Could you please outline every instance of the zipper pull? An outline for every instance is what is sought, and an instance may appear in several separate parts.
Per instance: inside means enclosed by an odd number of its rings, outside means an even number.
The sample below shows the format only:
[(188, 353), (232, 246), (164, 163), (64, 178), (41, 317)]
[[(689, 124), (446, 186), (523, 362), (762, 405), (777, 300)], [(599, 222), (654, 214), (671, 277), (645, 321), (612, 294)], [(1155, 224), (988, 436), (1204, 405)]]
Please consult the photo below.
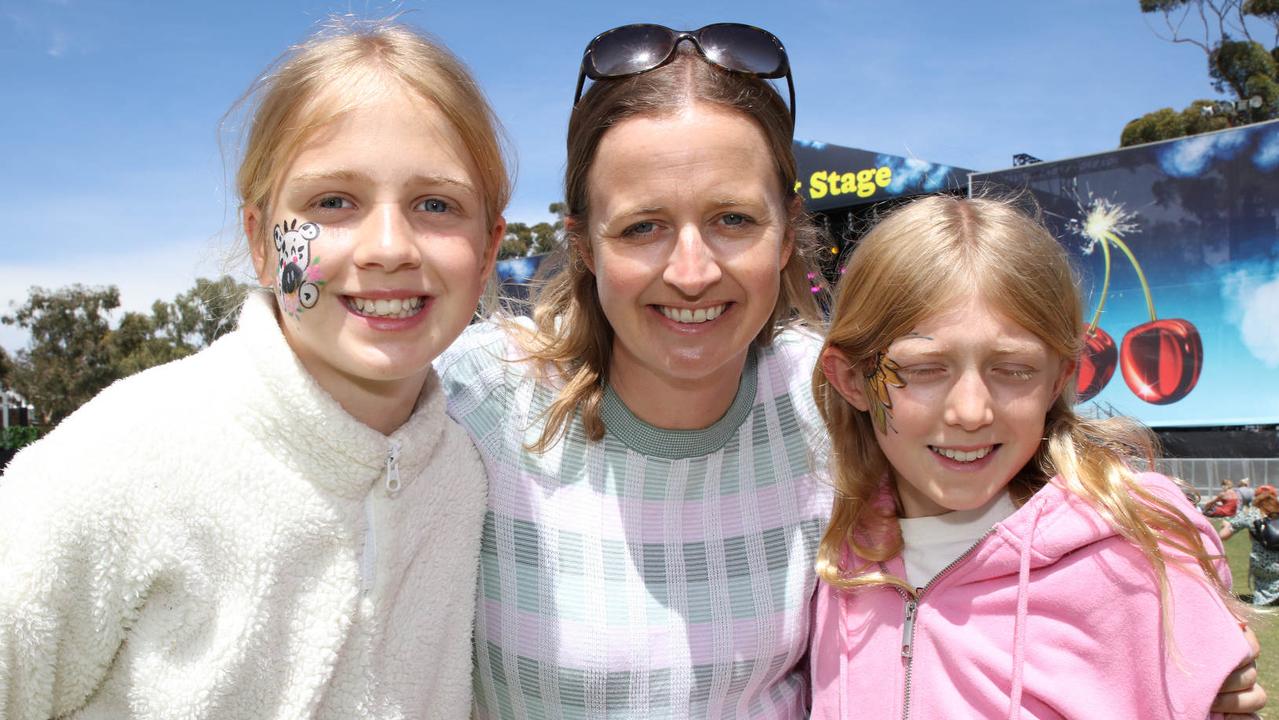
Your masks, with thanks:
[(401, 446), (399, 440), (391, 440), (386, 462), (386, 488), (389, 494), (398, 493), (401, 488), (401, 481), (399, 472), (398, 461)]
[(905, 620), (903, 627), (903, 632), (901, 654), (903, 658), (912, 658), (912, 652), (913, 634), (917, 608), (917, 600), (913, 599), (907, 599)]

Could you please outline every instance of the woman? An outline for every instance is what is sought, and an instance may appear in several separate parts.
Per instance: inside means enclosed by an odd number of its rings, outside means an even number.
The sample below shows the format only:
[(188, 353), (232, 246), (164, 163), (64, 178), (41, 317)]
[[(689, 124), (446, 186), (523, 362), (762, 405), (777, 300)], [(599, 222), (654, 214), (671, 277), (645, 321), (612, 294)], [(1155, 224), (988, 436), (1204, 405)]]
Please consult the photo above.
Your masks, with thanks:
[(1237, 514), (1221, 521), (1219, 533), (1224, 542), (1240, 529), (1247, 529), (1251, 537), (1251, 548), (1249, 558), (1249, 574), (1253, 588), (1252, 604), (1258, 606), (1269, 606), (1279, 600), (1279, 498), (1274, 487), (1270, 485), (1263, 485), (1256, 488), (1252, 504), (1244, 507)]
[(757, 75), (775, 75), (787, 67), (780, 43), (760, 29), (724, 24), (703, 29), (678, 46), (672, 33), (652, 26), (620, 28), (593, 41), (583, 73), (597, 77), (630, 69), (611, 66), (619, 46), (642, 44), (668, 63), (624, 79), (597, 81), (580, 100), (570, 120), (566, 193), (569, 212), (563, 268), (539, 294), (532, 327), (488, 325), (474, 328), (439, 361), (453, 414), (475, 438), (490, 474), (490, 502), (481, 556), (481, 595), (476, 627), (477, 701), (481, 717), (555, 716), (802, 717), (808, 691), (800, 666), (808, 631), (807, 609), (816, 580), (811, 566), (830, 501), (819, 467), (825, 455), (807, 383), (819, 341), (796, 319), (816, 317), (804, 255), (814, 238), (796, 195), (790, 109), (761, 77), (727, 71), (701, 54), (715, 48), (763, 53), (773, 64), (752, 67)]
[(473, 325), (438, 362), (452, 416), (471, 432), (490, 475), (490, 495), (482, 546), (476, 629), (476, 703), (479, 718), (574, 717), (805, 717), (809, 691), (801, 661), (808, 634), (816, 549), (832, 503), (824, 472), (828, 444), (808, 384), (821, 342), (809, 329), (817, 314), (805, 257), (815, 241), (795, 191), (797, 172), (791, 149), (794, 110), (763, 79), (790, 77), (782, 44), (759, 28), (723, 23), (682, 34), (654, 25), (624, 26), (597, 36), (586, 48), (568, 135), (566, 242), (559, 262), (535, 301), (533, 321)]
[(1240, 504), (1240, 496), (1234, 488), (1234, 482), (1229, 479), (1223, 479), (1221, 491), (1204, 506), (1204, 514), (1210, 517), (1223, 518), (1233, 517), (1238, 511)]

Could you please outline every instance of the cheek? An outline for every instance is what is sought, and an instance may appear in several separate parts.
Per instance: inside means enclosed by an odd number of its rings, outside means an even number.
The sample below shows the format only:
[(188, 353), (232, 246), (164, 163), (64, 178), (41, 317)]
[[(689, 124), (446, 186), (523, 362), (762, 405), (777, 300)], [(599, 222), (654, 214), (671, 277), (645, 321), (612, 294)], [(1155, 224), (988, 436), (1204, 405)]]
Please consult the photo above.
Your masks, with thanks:
[(483, 239), (478, 240), (464, 236), (455, 236), (448, 238), (430, 238), (424, 243), (422, 252), (424, 264), (429, 264), (444, 282), (471, 282), (479, 284), (484, 267), (486, 246)]
[(618, 253), (597, 245), (593, 251), (595, 259), (595, 284), (601, 303), (607, 307), (636, 297), (647, 285), (651, 278), (660, 276), (660, 268), (653, 260), (642, 253)]

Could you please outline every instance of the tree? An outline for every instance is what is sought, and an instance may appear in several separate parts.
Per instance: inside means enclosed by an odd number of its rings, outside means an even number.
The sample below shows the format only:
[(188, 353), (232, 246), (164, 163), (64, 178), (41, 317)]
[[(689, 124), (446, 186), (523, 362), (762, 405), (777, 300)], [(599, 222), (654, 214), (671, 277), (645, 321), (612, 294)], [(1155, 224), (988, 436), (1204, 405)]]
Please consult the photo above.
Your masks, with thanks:
[(7, 380), (12, 371), (13, 365), (13, 361), (3, 347), (0, 347), (0, 388), (7, 387)]
[(4, 323), (24, 328), (31, 334), (30, 349), (18, 351), (11, 375), (11, 387), (34, 405), (44, 425), (55, 424), (120, 376), (113, 362), (109, 339), (111, 332), (109, 313), (121, 306), (117, 287), (87, 287), (77, 284), (57, 290), (48, 290), (38, 287), (31, 288), (27, 302), (11, 314), (0, 318)]
[[(1234, 106), (1207, 100), (1197, 100), (1178, 114), (1170, 108), (1162, 108), (1129, 122), (1121, 133), (1121, 146), (1185, 136), (1279, 117), (1279, 0), (1139, 0), (1142, 13), (1162, 15), (1166, 32), (1162, 37), (1170, 42), (1198, 47), (1204, 53), (1214, 89), (1234, 100), (1247, 101), (1258, 97), (1260, 106)], [(1271, 46), (1268, 51), (1262, 41), (1255, 37), (1266, 26), (1274, 35), (1263, 40)]]
[(10, 370), (8, 384), (37, 408), (42, 425), (55, 425), (113, 381), (148, 368), (193, 354), (233, 328), (236, 315), (249, 287), (226, 275), (214, 282), (200, 277), (192, 289), (175, 297), (172, 302), (154, 301), (150, 314), (126, 311), (113, 328), (110, 315), (121, 306), (117, 287), (91, 288), (75, 285), (55, 290), (33, 287), (26, 303), (0, 321), (25, 328), (31, 335), (29, 348), (18, 352)]
[(176, 346), (197, 350), (207, 346), (219, 337), (233, 329), (249, 287), (224, 274), (219, 280), (197, 279), (194, 287), (186, 292), (175, 297), (172, 303), (155, 302), (152, 307), (152, 313), (160, 335)]
[(548, 205), (548, 211), (556, 215), (558, 219), (553, 223), (541, 222), (531, 226), (521, 222), (512, 222), (507, 224), (506, 233), (499, 249), (498, 260), (548, 253), (556, 248), (563, 228), (563, 221), (566, 210), (565, 204), (557, 202)]

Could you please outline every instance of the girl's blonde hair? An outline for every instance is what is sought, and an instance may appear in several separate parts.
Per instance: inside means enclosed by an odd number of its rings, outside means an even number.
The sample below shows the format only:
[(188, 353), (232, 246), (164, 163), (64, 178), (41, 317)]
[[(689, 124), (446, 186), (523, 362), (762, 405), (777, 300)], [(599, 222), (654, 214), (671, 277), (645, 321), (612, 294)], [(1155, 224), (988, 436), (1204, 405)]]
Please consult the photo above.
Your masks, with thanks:
[(663, 67), (625, 79), (600, 81), (590, 87), (573, 111), (569, 124), (565, 192), (569, 230), (555, 256), (545, 266), (552, 269), (536, 291), (533, 313), (537, 333), (521, 333), (522, 344), (531, 359), (551, 369), (566, 382), (546, 411), (544, 431), (530, 449), (543, 452), (563, 434), (578, 411), (586, 438), (596, 442), (604, 436), (604, 425), (600, 414), (611, 356), (613, 333), (600, 305), (594, 277), (584, 262), (582, 244), (590, 241), (572, 229), (589, 227), (588, 176), (602, 138), (610, 128), (630, 118), (670, 115), (699, 102), (730, 109), (752, 119), (762, 130), (770, 150), (784, 204), (791, 212), (790, 229), (795, 247), (781, 274), (781, 287), (772, 315), (754, 341), (766, 347), (780, 328), (794, 320), (821, 323), (814, 286), (824, 292), (825, 285), (813, 261), (821, 232), (802, 211), (802, 203), (796, 192), (797, 167), (792, 148), (792, 122), (786, 103), (765, 80), (723, 70), (707, 62), (687, 45), (681, 45), (674, 60)]
[[(486, 228), (492, 227), (510, 199), (511, 182), (506, 168), (503, 133), (492, 109), (465, 65), (441, 44), (413, 28), (387, 20), (359, 21), (334, 17), (325, 28), (281, 56), (258, 78), (227, 115), (243, 110), (252, 117), (236, 182), (241, 208), (256, 207), (269, 218), (271, 201), (290, 162), (315, 133), (368, 100), (370, 91), (392, 81), (437, 107), (460, 137), (478, 170), (478, 187), (485, 206)], [(251, 245), (266, 242), (269, 223), (262, 222), (257, 237), (247, 239)]]
[[(1012, 200), (931, 196), (912, 202), (884, 218), (861, 241), (850, 260), (837, 293), (825, 347), (838, 349), (852, 366), (855, 381), (860, 382), (878, 352), (959, 297), (975, 291), (1007, 317), (1035, 335), (1063, 359), (1075, 360), (1081, 351), (1082, 305), (1067, 253), (1038, 220)], [(1167, 601), (1169, 549), (1192, 558), (1223, 598), (1229, 598), (1197, 528), (1177, 507), (1142, 487), (1133, 466), (1153, 466), (1156, 440), (1146, 427), (1122, 417), (1092, 421), (1074, 412), (1074, 376), (1045, 416), (1045, 441), (1013, 480), (1014, 497), (1024, 500), (1057, 475), (1068, 490), (1085, 499), (1123, 536), (1142, 551), (1156, 574), (1162, 600)], [(837, 496), (830, 524), (818, 549), (818, 576), (835, 587), (846, 588), (888, 583), (914, 593), (914, 588), (902, 580), (868, 569), (902, 551), (896, 510), (876, 502), (890, 465), (877, 445), (870, 414), (856, 410), (831, 386), (820, 365), (814, 373), (814, 396), (828, 428), (832, 445), (831, 466)]]

